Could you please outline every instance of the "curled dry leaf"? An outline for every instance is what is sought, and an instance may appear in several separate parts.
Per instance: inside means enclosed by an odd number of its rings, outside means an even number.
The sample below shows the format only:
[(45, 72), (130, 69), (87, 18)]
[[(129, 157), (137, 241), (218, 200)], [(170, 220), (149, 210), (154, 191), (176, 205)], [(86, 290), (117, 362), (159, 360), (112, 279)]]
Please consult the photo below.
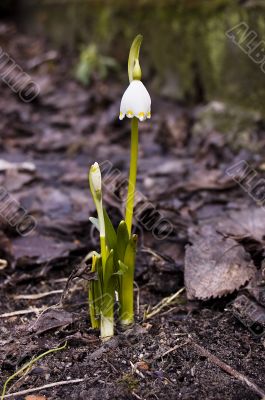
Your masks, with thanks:
[(218, 297), (231, 293), (238, 289), (252, 279), (255, 275), (256, 270), (250, 256), (240, 244), (234, 240), (229, 238), (225, 238), (217, 233), (212, 228), (204, 235), (202, 232), (194, 237), (192, 245), (186, 248), (185, 261), (185, 272), (184, 276), (188, 299), (200, 299), (204, 300)]

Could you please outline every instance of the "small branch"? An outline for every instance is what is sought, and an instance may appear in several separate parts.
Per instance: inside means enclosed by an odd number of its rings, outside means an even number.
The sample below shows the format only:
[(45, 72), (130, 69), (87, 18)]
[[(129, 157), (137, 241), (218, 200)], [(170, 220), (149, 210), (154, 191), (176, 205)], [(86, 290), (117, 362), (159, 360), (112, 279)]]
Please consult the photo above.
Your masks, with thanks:
[(161, 355), (156, 358), (162, 358), (167, 355), (173, 352), (177, 349), (182, 347), (188, 344), (189, 342), (189, 340), (187, 340), (187, 341), (181, 344), (179, 344), (175, 346), (171, 349), (168, 350)]
[(132, 394), (135, 398), (139, 400), (143, 400), (143, 398), (138, 395), (136, 395), (138, 394), (133, 391)]
[(201, 355), (207, 358), (211, 362), (217, 366), (230, 375), (239, 380), (245, 384), (264, 399), (265, 399), (265, 392), (255, 384), (249, 380), (246, 376), (242, 374), (227, 364), (211, 353), (203, 347), (192, 340), (191, 339), (191, 343), (198, 352)]
[(40, 293), (34, 294), (25, 294), (17, 295), (12, 298), (17, 299), (22, 300), (20, 299), (29, 300), (36, 300), (41, 299), (48, 296), (56, 294), (60, 294), (63, 293), (63, 290), (61, 289), (57, 290), (55, 290), (47, 292)]
[(184, 292), (185, 288), (184, 287), (182, 288), (172, 295), (163, 299), (156, 305), (152, 308), (150, 312), (146, 314), (145, 319), (149, 319), (161, 312), (163, 309), (171, 304)]
[(24, 315), (33, 313), (37, 314), (45, 309), (46, 308), (37, 308), (33, 307), (28, 309), (23, 310), (19, 310), (7, 313), (1, 314), (0, 313), (0, 318), (7, 318), (15, 316)]
[(86, 380), (84, 379), (72, 379), (74, 380), (62, 381), (51, 383), (46, 385), (24, 390), (10, 394), (4, 396), (4, 399), (12, 398), (16, 396), (21, 396), (38, 391), (39, 391), (51, 388), (58, 386), (66, 385), (84, 382)]
[(24, 365), (24, 366), (17, 371), (6, 380), (3, 386), (2, 394), (1, 396), (1, 400), (3, 400), (5, 397), (6, 390), (9, 383), (11, 381), (16, 377), (22, 373), (22, 372), (26, 371), (26, 374), (30, 369), (37, 361), (38, 361), (47, 355), (60, 351), (65, 349), (67, 345), (67, 340), (64, 345), (56, 348), (50, 349), (48, 350), (36, 357), (32, 360)]

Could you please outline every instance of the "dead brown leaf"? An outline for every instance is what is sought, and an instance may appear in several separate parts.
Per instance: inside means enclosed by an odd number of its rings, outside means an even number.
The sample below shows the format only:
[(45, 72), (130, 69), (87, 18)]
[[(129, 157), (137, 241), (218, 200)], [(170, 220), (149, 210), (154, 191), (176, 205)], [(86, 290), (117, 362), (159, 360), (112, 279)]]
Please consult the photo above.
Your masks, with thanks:
[(219, 297), (231, 293), (239, 288), (253, 278), (256, 270), (249, 255), (239, 243), (232, 239), (224, 237), (217, 233), (212, 228), (205, 232), (201, 231), (194, 239), (192, 245), (186, 248), (185, 261), (185, 272), (184, 276), (188, 299), (201, 299), (205, 300), (211, 298)]
[(261, 207), (252, 207), (244, 210), (238, 211), (234, 211), (230, 213), (228, 218), (222, 219), (218, 224), (218, 230), (224, 234), (231, 236), (237, 239), (250, 238), (255, 240), (259, 242), (264, 242), (265, 238), (265, 209)]
[(31, 330), (35, 331), (37, 334), (41, 334), (52, 329), (55, 329), (69, 325), (74, 322), (74, 318), (73, 314), (64, 310), (60, 309), (50, 309), (45, 313), (41, 315), (35, 323)]
[(67, 257), (70, 251), (77, 246), (73, 243), (69, 242), (60, 240), (55, 240), (50, 237), (40, 235), (34, 232), (34, 236), (20, 237), (13, 240), (13, 254), (15, 261), (21, 265), (43, 263), (56, 259)]

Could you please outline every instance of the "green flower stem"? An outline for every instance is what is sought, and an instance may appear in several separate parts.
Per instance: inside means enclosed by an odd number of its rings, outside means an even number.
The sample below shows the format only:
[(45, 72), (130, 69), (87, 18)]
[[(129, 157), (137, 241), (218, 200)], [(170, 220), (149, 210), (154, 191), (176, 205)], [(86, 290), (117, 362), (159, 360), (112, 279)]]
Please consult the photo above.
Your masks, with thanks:
[(103, 211), (102, 196), (100, 193), (100, 198), (99, 198), (96, 206), (98, 215), (99, 226), (100, 230), (100, 240), (101, 252), (102, 260), (103, 272), (103, 276), (104, 278), (104, 273), (107, 256), (106, 251), (106, 247), (105, 228), (105, 224)]
[(128, 188), (128, 192), (126, 206), (126, 213), (125, 220), (130, 238), (131, 235), (134, 203), (135, 192), (136, 186), (137, 169), (138, 153), (138, 119), (134, 117), (131, 122), (131, 143), (130, 166), (129, 181)]
[(105, 236), (100, 236), (101, 253), (102, 259), (103, 272), (103, 276), (104, 278), (105, 268), (106, 260), (107, 256), (106, 251), (106, 241)]

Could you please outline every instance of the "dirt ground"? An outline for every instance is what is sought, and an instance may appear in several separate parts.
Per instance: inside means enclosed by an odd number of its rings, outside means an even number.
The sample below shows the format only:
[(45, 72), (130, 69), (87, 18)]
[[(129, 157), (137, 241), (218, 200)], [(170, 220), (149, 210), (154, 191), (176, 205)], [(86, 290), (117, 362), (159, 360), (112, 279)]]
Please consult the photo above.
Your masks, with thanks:
[[(243, 288), (254, 276), (260, 282), (259, 274), (264, 266), (264, 210), (225, 171), (240, 160), (244, 160), (258, 172), (259, 180), (264, 177), (264, 161), (262, 157), (264, 146), (263, 125), (259, 120), (251, 136), (251, 145), (231, 149), (229, 136), (210, 128), (206, 135), (196, 133), (195, 127), (200, 127), (200, 113), (207, 105), (182, 106), (153, 95), (152, 120), (141, 124), (138, 188), (149, 205), (140, 216), (136, 229), (140, 237), (136, 274), (136, 325), (124, 333), (117, 327), (117, 336), (102, 344), (98, 332), (91, 330), (87, 310), (87, 281), (79, 266), (85, 255), (98, 244), (88, 218), (95, 212), (88, 188), (87, 169), (95, 161), (108, 161), (121, 172), (120, 181), (126, 177), (129, 160), (129, 123), (118, 121), (119, 101), (126, 83), (114, 76), (103, 82), (96, 79), (87, 89), (73, 79), (71, 60), (42, 40), (20, 34), (12, 24), (1, 24), (0, 43), (41, 87), (40, 95), (31, 103), (25, 104), (2, 81), (0, 103), (0, 183), (38, 222), (33, 234), (22, 237), (8, 224), (2, 213), (0, 236), (0, 258), (8, 262), (0, 268), (0, 339), (1, 385), (11, 375), (34, 357), (67, 341), (67, 347), (40, 360), (25, 374), (12, 381), (8, 387), (10, 393), (25, 391), (62, 381), (69, 383), (33, 391), (35, 395), (43, 395), (47, 399), (160, 399), (256, 400), (265, 396), (265, 341), (262, 332), (258, 334), (236, 315), (230, 304), (242, 294), (254, 301), (258, 296)], [(191, 251), (206, 228), (228, 240), (234, 241), (242, 253), (235, 254), (242, 269), (247, 258), (246, 278), (241, 283), (237, 275), (225, 275), (217, 262), (212, 282), (199, 288), (200, 282), (190, 282), (188, 273), (185, 279), (187, 290), (149, 319), (148, 314), (157, 303), (184, 287), (184, 269), (201, 267), (201, 274), (207, 276), (205, 254), (210, 250), (199, 246), (195, 255)], [(106, 178), (105, 197), (109, 212), (116, 223), (121, 217), (124, 187), (116, 180), (114, 187)], [(173, 226), (169, 235), (162, 240), (150, 218), (153, 208)], [(209, 247), (216, 250), (216, 255), (224, 251), (217, 239)], [(27, 395), (22, 393), (8, 398), (25, 399)], [(68, 278), (75, 271), (74, 275), (62, 297)], [(261, 302), (261, 315), (265, 313)]]

